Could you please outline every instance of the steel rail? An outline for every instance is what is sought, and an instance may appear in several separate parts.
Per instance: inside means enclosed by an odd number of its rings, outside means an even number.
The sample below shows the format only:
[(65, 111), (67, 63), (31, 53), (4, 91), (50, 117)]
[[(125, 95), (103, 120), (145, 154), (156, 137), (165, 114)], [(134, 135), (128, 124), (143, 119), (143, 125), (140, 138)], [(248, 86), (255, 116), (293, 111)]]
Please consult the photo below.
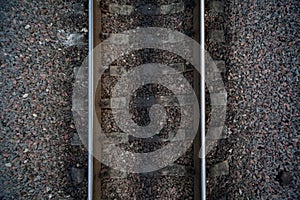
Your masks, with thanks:
[(205, 115), (205, 44), (205, 38), (204, 27), (205, 29), (204, 22), (205, 24), (204, 18), (204, 14), (205, 8), (204, 6), (205, 0), (200, 0), (200, 76), (201, 74), (200, 81), (200, 107), (201, 115), (200, 113), (201, 121), (201, 151), (200, 155), (201, 159), (201, 198), (202, 200), (206, 200), (206, 162), (205, 153), (206, 155), (205, 149), (206, 145), (205, 136), (205, 122), (206, 124)]
[(94, 47), (93, 40), (93, 0), (89, 0), (89, 45), (88, 66), (89, 70), (88, 77), (88, 128), (88, 200), (92, 200), (93, 198), (93, 130), (93, 119), (94, 107), (93, 98), (94, 94), (93, 71), (93, 45)]

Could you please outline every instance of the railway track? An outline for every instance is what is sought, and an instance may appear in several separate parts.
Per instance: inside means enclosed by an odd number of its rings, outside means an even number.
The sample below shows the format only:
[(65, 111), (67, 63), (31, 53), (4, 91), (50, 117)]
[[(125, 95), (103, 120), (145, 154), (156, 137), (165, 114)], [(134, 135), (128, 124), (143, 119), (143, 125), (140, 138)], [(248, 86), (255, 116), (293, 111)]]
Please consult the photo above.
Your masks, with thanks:
[[(95, 59), (110, 59), (94, 54), (90, 54), (89, 59), (89, 143), (89, 151), (105, 157), (116, 156), (112, 155), (113, 149), (101, 149), (95, 140), (102, 140), (99, 136), (99, 132), (104, 133), (109, 140), (113, 141), (114, 147), (138, 154), (145, 154), (155, 151), (168, 145), (172, 134), (181, 135), (184, 139), (193, 130), (193, 126), (198, 123), (193, 117), (182, 126), (179, 121), (183, 118), (181, 110), (194, 114), (195, 108), (189, 102), (190, 95), (183, 89), (178, 89), (184, 105), (179, 104), (178, 99), (174, 98), (175, 94), (168, 88), (156, 83), (148, 83), (134, 91), (130, 98), (130, 103), (122, 91), (130, 87), (129, 82), (124, 82), (120, 91), (114, 89), (122, 79), (126, 72), (132, 72), (136, 67), (150, 63), (161, 63), (177, 71), (161, 71), (167, 77), (176, 74), (184, 77), (193, 88), (203, 110), (205, 102), (201, 101), (200, 97), (204, 99), (204, 83), (199, 79), (199, 74), (190, 63), (180, 56), (162, 49), (145, 48), (127, 52), (104, 68), (101, 77), (95, 77), (94, 72)], [(175, 159), (173, 163), (157, 170), (144, 170), (142, 162), (137, 162), (138, 158), (128, 165), (139, 166), (142, 172), (136, 173), (131, 170), (119, 170), (123, 167), (114, 167), (100, 161), (99, 157), (95, 158), (91, 153), (89, 157), (89, 199), (205, 199), (205, 158), (200, 161), (199, 157), (200, 145), (205, 146), (204, 134), (205, 130), (205, 112), (201, 112), (199, 132), (195, 136), (193, 142), (184, 154)], [(89, 46), (90, 52), (98, 46), (108, 38), (114, 38), (111, 45), (129, 45), (131, 37), (121, 32), (148, 27), (159, 27), (180, 32), (198, 41), (204, 41), (204, 35), (200, 31), (200, 23), (204, 24), (204, 14), (200, 14), (200, 7), (205, 3), (197, 1), (141, 1), (137, 0), (111, 1), (90, 1), (90, 25)], [(154, 104), (161, 104), (166, 112), (166, 123), (158, 134), (141, 138), (131, 133), (125, 134), (116, 120), (116, 113), (122, 118), (127, 103), (133, 121), (140, 126), (146, 126), (151, 124), (150, 109)], [(167, 44), (173, 42), (173, 34), (165, 34)], [(145, 76), (146, 71), (140, 70), (135, 75), (138, 79)], [(98, 122), (102, 127), (94, 126)], [(167, 83), (176, 85), (177, 78), (174, 83)], [(120, 158), (126, 155), (120, 154)], [(202, 54), (195, 57), (204, 56)]]

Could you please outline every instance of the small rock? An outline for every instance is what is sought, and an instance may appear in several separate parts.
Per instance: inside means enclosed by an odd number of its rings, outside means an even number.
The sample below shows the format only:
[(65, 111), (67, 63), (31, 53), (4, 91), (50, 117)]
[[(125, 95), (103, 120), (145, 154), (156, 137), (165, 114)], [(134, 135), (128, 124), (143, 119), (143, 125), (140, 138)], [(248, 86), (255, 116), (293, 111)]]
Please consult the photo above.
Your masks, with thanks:
[(10, 163), (6, 163), (5, 166), (8, 167), (12, 167), (12, 164)]
[(26, 30), (30, 28), (30, 25), (28, 23), (25, 27)]
[(83, 32), (87, 33), (88, 31), (88, 29), (87, 28), (83, 28), (82, 27), (81, 32)]
[(293, 181), (293, 177), (291, 173), (283, 170), (281, 170), (278, 174), (276, 178), (277, 181), (279, 181), (280, 185), (288, 185)]
[(37, 114), (33, 113), (33, 117), (37, 117)]
[(26, 98), (27, 98), (29, 94), (26, 93), (21, 97)]

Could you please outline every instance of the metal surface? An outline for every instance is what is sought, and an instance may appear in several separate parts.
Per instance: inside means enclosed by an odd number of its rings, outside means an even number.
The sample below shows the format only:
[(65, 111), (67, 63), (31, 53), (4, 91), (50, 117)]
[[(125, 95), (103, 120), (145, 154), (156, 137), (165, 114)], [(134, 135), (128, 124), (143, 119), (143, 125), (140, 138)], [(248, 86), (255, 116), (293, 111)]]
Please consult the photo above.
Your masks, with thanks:
[(88, 85), (89, 83), (88, 98), (88, 153), (89, 151), (88, 160), (88, 199), (91, 200), (93, 199), (93, 126), (93, 113), (94, 109), (93, 98), (94, 94), (93, 77), (93, 0), (89, 0), (89, 54), (88, 58), (89, 68), (89, 74), (88, 81), (89, 79)]
[(204, 49), (205, 47), (204, 22), (205, 24), (204, 17), (204, 13), (205, 9), (204, 0), (201, 0), (200, 3), (200, 47), (201, 45), (200, 54), (200, 72), (201, 76), (200, 83), (200, 107), (201, 115), (200, 113), (201, 123), (200, 125), (201, 129), (201, 199), (204, 200), (206, 199), (206, 171), (205, 144), (205, 121), (206, 123), (205, 116), (205, 53)]

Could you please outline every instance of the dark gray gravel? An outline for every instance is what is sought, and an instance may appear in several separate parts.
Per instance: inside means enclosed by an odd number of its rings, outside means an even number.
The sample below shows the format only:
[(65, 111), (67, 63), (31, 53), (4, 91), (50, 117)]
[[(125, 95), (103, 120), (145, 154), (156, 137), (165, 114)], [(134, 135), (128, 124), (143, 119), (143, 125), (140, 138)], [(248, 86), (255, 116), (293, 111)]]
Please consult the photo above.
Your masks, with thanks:
[(209, 167), (227, 158), (229, 164), (229, 174), (216, 178), (209, 178), (209, 199), (300, 199), (300, 177), (299, 158), (300, 146), (299, 142), (300, 106), (300, 61), (299, 57), (300, 41), (300, 2), (296, 0), (276, 1), (247, 1), (229, 0), (225, 1), (226, 9), (225, 21), (226, 39), (229, 44), (228, 52), (226, 54), (226, 74), (225, 83), (228, 94), (227, 126), (230, 130), (232, 135), (228, 139), (220, 141), (219, 145), (212, 154), (214, 154), (208, 161)]
[(80, 169), (86, 169), (86, 151), (80, 147), (71, 147), (71, 139), (76, 132), (72, 118), (71, 105), (73, 74), (73, 68), (80, 65), (87, 52), (86, 46), (69, 46), (68, 37), (71, 33), (78, 33), (83, 34), (83, 28), (87, 28), (87, 16), (84, 1), (64, 1), (60, 0), (48, 1), (22, 1), (12, 0), (0, 2), (0, 46), (0, 81), (0, 125), (1, 129), (0, 140), (0, 199), (82, 199), (86, 198), (87, 183), (86, 178), (72, 180), (72, 168), (76, 167)]
[[(86, 151), (80, 146), (71, 146), (71, 139), (76, 132), (72, 118), (71, 107), (73, 68), (80, 66), (83, 59), (87, 54), (86, 42), (82, 36), (87, 28), (86, 1), (81, 0), (67, 1), (60, 0), (46, 1), (11, 1), (0, 1), (0, 67), (0, 110), (0, 143), (0, 199), (86, 199), (87, 185), (86, 176)], [(299, 46), (300, 40), (299, 23), (300, 3), (296, 0), (257, 1), (253, 0), (245, 2), (234, 0), (225, 0), (225, 20), (215, 21), (212, 13), (213, 26), (225, 27), (226, 40), (229, 44), (229, 48), (208, 42), (208, 49), (213, 50), (213, 58), (225, 58), (226, 64), (225, 84), (228, 92), (228, 107), (226, 124), (231, 133), (230, 138), (221, 140), (218, 147), (209, 155), (208, 168), (227, 159), (229, 167), (229, 173), (216, 178), (208, 177), (208, 199), (300, 199), (299, 139), (300, 107), (299, 83), (300, 73)], [(71, 33), (76, 33), (73, 37), (79, 36), (79, 45), (73, 45), (68, 39)], [(151, 196), (161, 193), (157, 187), (146, 192)], [(174, 196), (174, 190), (164, 191), (166, 199)], [(141, 191), (148, 187), (141, 185)]]
[[(125, 178), (123, 177), (105, 178), (106, 173), (110, 175), (111, 168), (104, 169), (100, 169), (100, 173), (95, 172), (95, 176), (99, 175), (101, 178), (101, 191), (102, 199), (193, 199), (194, 194), (193, 189), (194, 180), (190, 173), (180, 176), (167, 174), (163, 175), (159, 173), (150, 175), (148, 174), (130, 174)], [(163, 27), (179, 31), (183, 33), (191, 35), (193, 24), (192, 8), (186, 8), (184, 12), (174, 14), (160, 15), (143, 15), (139, 12), (135, 12), (128, 16), (112, 14), (107, 11), (110, 3), (124, 4), (141, 7), (145, 4), (158, 5), (171, 3), (176, 1), (146, 1), (127, 0), (123, 1), (101, 1), (100, 9), (102, 13), (101, 20), (102, 41), (108, 36), (102, 33), (118, 33), (127, 30), (139, 27)], [(167, 124), (155, 137), (146, 139), (130, 136), (128, 140), (116, 145), (120, 148), (131, 152), (140, 153), (145, 153), (152, 152), (170, 144), (167, 136), (178, 129), (181, 116), (178, 108), (174, 105), (165, 106), (167, 117)], [(166, 64), (177, 63), (182, 63), (188, 65), (185, 60), (174, 54), (166, 51), (149, 49), (142, 49), (144, 50), (135, 51), (123, 56), (115, 61), (110, 66), (110, 70), (115, 66), (120, 66), (128, 70), (132, 69), (142, 64), (151, 63), (162, 63)], [(132, 114), (132, 118), (138, 125), (146, 125), (150, 122), (149, 113), (150, 106), (143, 107), (138, 103), (138, 99), (150, 97), (158, 100), (161, 96), (167, 96), (174, 95), (172, 91), (159, 84), (149, 84), (140, 88), (134, 92), (131, 97), (130, 108)], [(121, 131), (113, 118), (111, 109), (96, 107), (96, 110), (101, 111), (101, 115), (97, 115), (101, 120), (103, 130), (108, 137), (112, 138), (115, 131)], [(120, 79), (120, 77), (104, 75), (101, 81), (102, 90), (100, 102), (104, 99), (111, 98), (113, 88)], [(178, 159), (175, 163), (183, 166), (194, 167), (193, 150), (192, 146), (187, 152)], [(193, 72), (188, 72), (182, 73), (192, 85), (193, 81)], [(183, 127), (192, 127), (189, 120)], [(117, 96), (125, 98), (121, 90)], [(179, 87), (184, 95), (185, 88)], [(137, 161), (134, 165), (141, 165)], [(170, 84), (175, 84), (170, 81)]]

